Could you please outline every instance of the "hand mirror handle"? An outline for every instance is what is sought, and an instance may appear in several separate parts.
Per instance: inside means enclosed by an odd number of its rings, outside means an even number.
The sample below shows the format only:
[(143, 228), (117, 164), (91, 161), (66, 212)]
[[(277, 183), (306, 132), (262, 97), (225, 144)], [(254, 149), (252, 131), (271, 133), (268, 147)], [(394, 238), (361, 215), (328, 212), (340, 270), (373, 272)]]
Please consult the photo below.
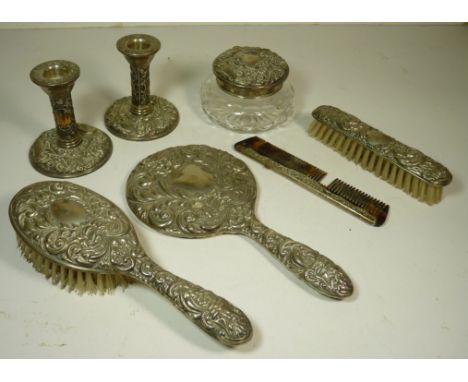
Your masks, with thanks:
[(307, 246), (282, 235), (266, 226), (253, 216), (242, 233), (259, 243), (284, 265), (287, 269), (308, 285), (322, 294), (328, 297), (336, 299), (341, 299), (350, 296), (353, 292), (353, 284), (347, 275), (339, 266), (323, 255)]

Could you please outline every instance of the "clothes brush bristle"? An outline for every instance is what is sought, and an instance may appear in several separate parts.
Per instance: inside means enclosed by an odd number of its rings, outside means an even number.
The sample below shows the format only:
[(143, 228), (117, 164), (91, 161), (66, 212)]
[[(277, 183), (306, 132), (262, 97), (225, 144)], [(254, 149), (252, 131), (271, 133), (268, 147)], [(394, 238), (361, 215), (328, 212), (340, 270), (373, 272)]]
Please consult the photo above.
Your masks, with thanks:
[(363, 145), (320, 122), (315, 121), (310, 125), (309, 134), (357, 164), (389, 183), (422, 202), (432, 205), (438, 203), (442, 197), (442, 186), (435, 186), (421, 180), (367, 148)]
[(130, 281), (124, 276), (117, 274), (108, 274), (76, 270), (65, 266), (51, 260), (43, 256), (33, 249), (23, 240), (17, 235), (18, 245), (24, 258), (31, 263), (35, 270), (41, 273), (55, 285), (59, 286), (62, 289), (75, 292), (80, 295), (85, 294), (105, 294), (112, 293), (118, 287), (126, 288)]

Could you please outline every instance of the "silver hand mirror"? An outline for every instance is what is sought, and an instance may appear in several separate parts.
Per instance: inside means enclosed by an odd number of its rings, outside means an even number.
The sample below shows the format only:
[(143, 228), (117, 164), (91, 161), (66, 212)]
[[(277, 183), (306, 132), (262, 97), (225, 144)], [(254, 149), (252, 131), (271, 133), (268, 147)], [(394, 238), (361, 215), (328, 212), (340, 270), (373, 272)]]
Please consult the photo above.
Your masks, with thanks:
[(250, 322), (243, 312), (224, 299), (163, 269), (146, 254), (139, 242), (132, 224), (122, 210), (106, 198), (84, 187), (68, 182), (48, 181), (29, 185), (16, 194), (10, 204), (9, 215), (13, 226), (18, 236), (21, 250), (28, 261), (55, 284), (68, 285), (70, 290), (82, 290), (94, 293), (98, 290), (111, 289), (109, 279), (115, 275), (143, 283), (164, 296), (189, 319), (207, 333), (222, 343), (231, 346), (246, 342), (251, 338), (252, 330)]
[(131, 173), (127, 182), (127, 200), (130, 207), (137, 217), (149, 226), (163, 233), (174, 236), (186, 238), (200, 238), (223, 234), (239, 234), (247, 236), (261, 244), (289, 270), (311, 287), (320, 293), (331, 298), (340, 299), (350, 296), (353, 290), (352, 282), (343, 270), (329, 259), (312, 249), (278, 233), (262, 224), (255, 216), (256, 183), (252, 173), (243, 162), (226, 152), (204, 145), (189, 145), (169, 148), (151, 155), (141, 161)]

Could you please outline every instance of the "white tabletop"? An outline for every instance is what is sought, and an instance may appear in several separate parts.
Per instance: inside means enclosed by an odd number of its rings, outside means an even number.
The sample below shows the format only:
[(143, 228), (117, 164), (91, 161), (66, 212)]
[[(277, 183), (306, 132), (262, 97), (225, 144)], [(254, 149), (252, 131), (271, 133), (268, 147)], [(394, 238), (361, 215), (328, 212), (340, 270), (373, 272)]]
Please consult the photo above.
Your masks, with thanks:
[[(468, 35), (466, 26), (390, 25), (168, 25), (151, 27), (30, 30), (0, 30), (1, 65), (0, 216), (2, 247), (0, 258), (0, 357), (389, 357), (468, 357), (468, 311), (466, 300), (468, 285), (468, 162), (467, 158), (468, 130)], [(151, 92), (169, 99), (177, 106), (181, 117), (178, 127), (167, 137), (147, 142), (130, 142), (111, 136), (115, 148), (109, 161), (99, 171), (70, 181), (90, 188), (112, 200), (128, 214), (148, 254), (167, 269), (230, 300), (247, 314), (255, 328), (252, 341), (233, 349), (222, 346), (190, 322), (165, 299), (142, 285), (132, 285), (109, 296), (78, 296), (55, 287), (21, 258), (8, 217), (8, 204), (15, 193), (30, 183), (50, 179), (33, 170), (28, 159), (28, 149), (41, 132), (54, 126), (48, 96), (29, 80), (29, 70), (38, 63), (57, 58), (75, 61), (82, 70), (72, 94), (77, 120), (104, 129), (103, 114), (113, 100), (130, 94), (129, 66), (114, 45), (122, 35), (140, 32), (153, 34), (161, 40), (162, 48), (151, 65)], [(225, 150), (246, 161), (258, 183), (257, 215), (266, 225), (327, 255), (346, 270), (355, 284), (355, 295), (344, 301), (332, 301), (319, 296), (292, 275), (262, 247), (242, 236), (221, 236), (199, 240), (177, 239), (151, 230), (134, 216), (125, 201), (125, 182), (132, 168), (145, 156), (173, 145), (206, 144)], [(250, 135), (237, 134), (212, 125), (200, 110), (199, 84), (210, 74), (212, 59), (233, 44), (268, 47), (286, 59), (290, 67), (290, 79), (296, 91), (296, 117), (288, 126), (265, 133), (261, 137), (330, 173), (325, 182), (337, 177), (391, 205), (387, 222), (380, 228), (371, 227), (233, 150), (234, 143)], [(454, 181), (445, 188), (442, 202), (430, 208), (350, 162), (306, 134), (313, 109), (322, 104), (336, 105), (405, 143), (415, 147), (449, 167)]]

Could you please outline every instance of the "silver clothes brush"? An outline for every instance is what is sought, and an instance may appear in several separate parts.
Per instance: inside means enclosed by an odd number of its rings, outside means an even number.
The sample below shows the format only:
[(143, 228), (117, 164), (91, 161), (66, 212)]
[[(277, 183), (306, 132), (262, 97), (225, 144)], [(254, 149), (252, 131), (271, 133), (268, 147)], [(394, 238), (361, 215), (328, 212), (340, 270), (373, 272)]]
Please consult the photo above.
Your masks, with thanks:
[(356, 117), (332, 106), (320, 106), (313, 111), (312, 116), (316, 119), (312, 123), (309, 131), (312, 136), (329, 146), (347, 158), (415, 198), (430, 205), (437, 203), (441, 200), (443, 187), (451, 182), (452, 176), (448, 169), (436, 161), (419, 151), (400, 142), (367, 124)]

